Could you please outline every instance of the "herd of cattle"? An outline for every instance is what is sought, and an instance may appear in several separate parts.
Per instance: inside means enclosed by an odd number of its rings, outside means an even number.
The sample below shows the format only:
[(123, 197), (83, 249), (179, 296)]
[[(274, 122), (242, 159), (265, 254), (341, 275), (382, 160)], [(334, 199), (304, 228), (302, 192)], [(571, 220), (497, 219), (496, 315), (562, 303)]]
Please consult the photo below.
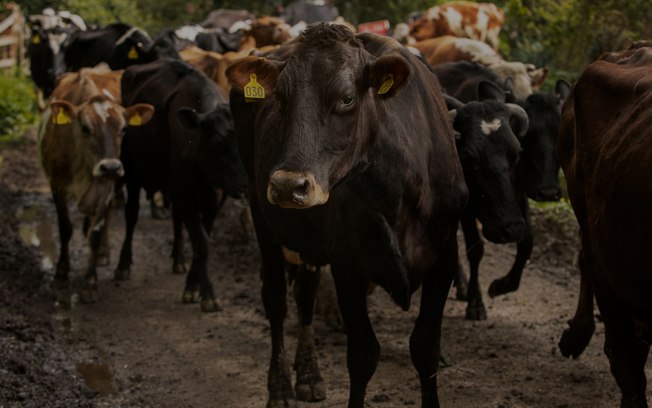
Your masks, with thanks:
[[(325, 399), (325, 388), (318, 367), (312, 328), (313, 305), (321, 266), (330, 265), (348, 338), (347, 362), (350, 378), (349, 407), (363, 407), (366, 387), (378, 363), (379, 345), (367, 316), (366, 299), (370, 283), (382, 286), (402, 309), (409, 309), (413, 292), (421, 288), (418, 317), (410, 338), (410, 353), (420, 378), (423, 407), (438, 407), (437, 382), (442, 314), (451, 283), (455, 282), (458, 297), (467, 299), (467, 319), (487, 319), (478, 278), (484, 238), (497, 243), (517, 242), (516, 260), (507, 275), (490, 284), (490, 297), (516, 291), (533, 246), (527, 198), (550, 202), (562, 198), (558, 177), (560, 162), (567, 178), (569, 194), (581, 228), (581, 290), (577, 313), (559, 342), (563, 355), (580, 356), (594, 332), (593, 297), (597, 300), (606, 331), (605, 351), (622, 394), (622, 407), (647, 407), (645, 365), (652, 335), (652, 258), (646, 233), (652, 226), (652, 111), (652, 49), (649, 42), (637, 42), (627, 51), (608, 53), (587, 68), (573, 87), (560, 79), (551, 93), (538, 91), (548, 70), (517, 61), (505, 61), (496, 50), (504, 13), (494, 5), (452, 1), (417, 14), (394, 30), (394, 38), (361, 31), (337, 18), (337, 10), (327, 2), (297, 1), (284, 9), (279, 17), (258, 17), (241, 10), (215, 10), (199, 25), (165, 31), (154, 40), (140, 28), (120, 23), (89, 29), (77, 15), (49, 10), (29, 18), (32, 34), (29, 49), (32, 79), (47, 99), (39, 131), (39, 157), (50, 186), (58, 215), (61, 248), (54, 284), (67, 286), (70, 267), (68, 244), (72, 231), (67, 202), (72, 196), (85, 217), (84, 230), (90, 249), (81, 301), (98, 301), (96, 267), (108, 261), (107, 233), (114, 195), (126, 187), (126, 233), (114, 279), (129, 279), (132, 260), (132, 240), (138, 217), (140, 189), (150, 198), (160, 191), (171, 211), (174, 229), (173, 272), (187, 274), (183, 302), (199, 302), (204, 312), (220, 310), (207, 270), (208, 236), (217, 213), (228, 197), (248, 199), (261, 255), (262, 297), (272, 336), (268, 407), (296, 407), (296, 400), (313, 401)], [(294, 388), (283, 340), (288, 268), (296, 271), (295, 292), (300, 321)], [(462, 226), (470, 268), (468, 281), (459, 266), (456, 230)], [(184, 269), (182, 232), (184, 225), (193, 247), (190, 271)]]

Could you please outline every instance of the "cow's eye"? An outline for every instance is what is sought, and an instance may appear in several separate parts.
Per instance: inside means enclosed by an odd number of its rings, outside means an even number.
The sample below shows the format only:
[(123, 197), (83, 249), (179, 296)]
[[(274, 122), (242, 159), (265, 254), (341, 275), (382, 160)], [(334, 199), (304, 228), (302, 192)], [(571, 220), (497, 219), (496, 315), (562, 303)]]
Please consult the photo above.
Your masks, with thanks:
[(347, 95), (343, 97), (341, 101), (342, 101), (342, 105), (346, 107), (346, 106), (350, 106), (353, 102), (354, 100), (353, 96), (349, 95)]

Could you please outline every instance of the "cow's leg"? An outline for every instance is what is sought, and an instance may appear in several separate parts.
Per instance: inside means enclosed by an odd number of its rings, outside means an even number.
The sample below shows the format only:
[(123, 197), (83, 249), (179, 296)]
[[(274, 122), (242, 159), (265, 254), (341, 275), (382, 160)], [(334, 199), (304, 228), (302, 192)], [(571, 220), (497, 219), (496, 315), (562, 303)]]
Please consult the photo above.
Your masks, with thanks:
[(441, 337), (441, 328), (445, 303), (451, 286), (458, 263), (457, 242), (454, 234), (449, 240), (442, 252), (438, 257), (435, 267), (426, 277), (422, 285), (422, 293), (419, 314), (410, 338), (410, 349), (412, 361), (419, 375), (422, 393), (422, 408), (428, 408), (439, 407), (439, 403), (437, 391), (437, 375), (441, 353), (440, 343)]
[(464, 235), (470, 273), (468, 286), (467, 299), (466, 319), (473, 320), (486, 320), (487, 316), (481, 293), (479, 281), (479, 265), (484, 253), (484, 245), (478, 230), (475, 217), (468, 206), (461, 218), (461, 223)]
[(523, 195), (519, 195), (518, 200), (520, 209), (525, 221), (525, 228), (522, 237), (517, 243), (517, 251), (515, 260), (508, 274), (501, 278), (494, 280), (489, 287), (488, 293), (492, 297), (516, 291), (519, 287), (523, 271), (531, 255), (533, 247), (533, 242), (530, 212), (527, 200), (527, 196)]
[(172, 205), (173, 233), (173, 243), (171, 256), (173, 260), (173, 269), (172, 267), (173, 274), (185, 274), (188, 272), (186, 266), (183, 248), (184, 244), (183, 235), (183, 221), (179, 209)]
[(108, 227), (108, 220), (105, 216), (95, 223), (87, 233), (88, 241), (90, 250), (89, 251), (88, 263), (83, 286), (79, 294), (80, 302), (85, 303), (94, 303), (98, 301), (97, 276), (97, 261), (103, 234)]
[(126, 280), (130, 278), (130, 269), (132, 262), (132, 241), (135, 228), (138, 220), (140, 191), (140, 186), (132, 183), (127, 183), (127, 201), (125, 207), (125, 238), (122, 245), (119, 262), (114, 274), (114, 280)]
[(318, 361), (315, 345), (314, 332), (312, 323), (316, 293), (320, 278), (320, 272), (318, 268), (302, 264), (298, 268), (294, 284), (294, 295), (297, 306), (299, 321), (299, 331), (297, 348), (295, 358), (295, 370), (297, 374), (295, 386), (296, 398), (301, 401), (320, 401), (325, 399), (325, 386), (319, 370)]
[(590, 341), (595, 329), (593, 309), (593, 289), (587, 274), (583, 253), (580, 251), (579, 264), (581, 274), (580, 287), (580, 292), (576, 311), (574, 317), (569, 322), (569, 328), (564, 331), (558, 345), (563, 356), (576, 358), (580, 356)]
[(69, 243), (73, 230), (68, 211), (66, 195), (65, 192), (53, 191), (52, 195), (57, 214), (60, 243), (60, 253), (54, 278), (52, 284), (53, 288), (60, 289), (67, 289), (69, 286), (68, 274), (70, 269), (69, 252)]
[(274, 242), (266, 225), (255, 198), (251, 197), (251, 211), (261, 254), (262, 298), (267, 319), (270, 321), (272, 352), (268, 374), (268, 385), (269, 399), (266, 408), (297, 408), (296, 400), (293, 388), (290, 368), (286, 355), (284, 344), (284, 322), (287, 312), (287, 292), (285, 266), (285, 261), (283, 257), (281, 247)]
[(367, 384), (375, 372), (379, 358), (380, 347), (370, 322), (367, 311), (367, 294), (369, 283), (366, 279), (361, 277), (359, 272), (351, 269), (352, 265), (338, 264), (332, 264), (331, 268), (336, 286), (338, 301), (347, 335), (347, 365), (350, 379), (349, 408), (363, 408)]
[[(101, 233), (99, 246), (97, 256), (97, 266), (108, 266), (110, 263), (110, 248), (108, 236), (108, 232), (109, 228), (103, 228)], [(112, 212), (110, 208), (106, 211), (105, 220), (106, 224), (109, 224)]]
[(610, 287), (596, 288), (596, 299), (605, 327), (605, 341), (604, 350), (609, 359), (611, 371), (621, 391), (621, 408), (640, 408), (647, 407), (646, 396), (646, 385), (645, 366), (650, 346), (636, 336), (636, 324), (630, 308), (619, 299), (611, 294)]
[(180, 209), (183, 213), (183, 220), (186, 227), (193, 251), (193, 258), (189, 273), (187, 275), (186, 283), (183, 295), (183, 301), (187, 303), (195, 301), (197, 291), (199, 295), (201, 310), (205, 312), (213, 312), (221, 310), (221, 306), (215, 298), (212, 284), (208, 277), (207, 269), (208, 247), (208, 239), (206, 231), (202, 224), (198, 211), (188, 206)]

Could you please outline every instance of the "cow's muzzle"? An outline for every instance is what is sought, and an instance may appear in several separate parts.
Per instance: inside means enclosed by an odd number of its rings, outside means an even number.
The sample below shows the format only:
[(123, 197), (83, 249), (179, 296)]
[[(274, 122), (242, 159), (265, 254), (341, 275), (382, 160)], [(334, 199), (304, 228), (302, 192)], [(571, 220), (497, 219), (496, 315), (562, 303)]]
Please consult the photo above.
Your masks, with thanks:
[(277, 170), (271, 174), (267, 190), (267, 198), (269, 202), (284, 208), (304, 209), (319, 205), (325, 204), (328, 200), (329, 196), (329, 192), (320, 185), (313, 174), (308, 172), (296, 172), (281, 170)]
[(93, 177), (122, 177), (124, 174), (124, 169), (122, 164), (120, 160), (116, 159), (102, 159), (97, 163), (93, 169)]
[(544, 188), (540, 188), (533, 193), (528, 196), (534, 200), (540, 202), (555, 201), (559, 201), (561, 197), (561, 189), (558, 187), (548, 187)]

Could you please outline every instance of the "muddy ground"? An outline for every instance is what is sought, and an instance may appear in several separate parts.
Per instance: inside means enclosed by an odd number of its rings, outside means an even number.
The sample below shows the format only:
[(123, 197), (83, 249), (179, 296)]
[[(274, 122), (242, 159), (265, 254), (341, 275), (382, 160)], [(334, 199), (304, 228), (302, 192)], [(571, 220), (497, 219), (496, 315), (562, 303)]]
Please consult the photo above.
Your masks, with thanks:
[[(171, 274), (171, 223), (153, 219), (144, 202), (134, 240), (135, 258), (131, 280), (117, 283), (112, 278), (124, 230), (123, 212), (117, 208), (110, 240), (112, 247), (110, 266), (99, 268), (99, 303), (81, 306), (73, 292), (71, 305), (56, 299), (49, 287), (58, 250), (56, 218), (48, 187), (38, 168), (32, 134), (26, 143), (0, 152), (0, 407), (265, 407), (266, 397), (266, 375), (270, 346), (269, 331), (260, 300), (259, 257), (255, 242), (248, 239), (239, 222), (240, 207), (229, 201), (216, 221), (209, 261), (210, 274), (224, 310), (210, 314), (200, 312), (199, 306), (181, 303), (184, 277)], [(579, 277), (572, 263), (577, 249), (576, 228), (568, 212), (549, 209), (535, 211), (535, 253), (517, 293), (493, 299), (485, 297), (489, 319), (480, 323), (464, 319), (465, 303), (456, 300), (453, 288), (446, 306), (442, 343), (453, 364), (439, 371), (440, 400), (445, 407), (616, 407), (620, 396), (602, 350), (604, 331), (600, 322), (590, 346), (577, 361), (562, 358), (556, 344), (575, 308)], [(367, 407), (418, 406), (420, 400), (418, 380), (409, 358), (408, 338), (416, 312), (416, 296), (410, 311), (402, 312), (381, 289), (370, 297), (370, 314), (381, 345), (381, 361), (368, 389)], [(345, 336), (317, 317), (316, 328), (321, 369), (327, 385), (327, 400), (316, 403), (299, 403), (300, 407), (345, 407), (349, 384), (345, 368)], [(487, 244), (480, 274), (483, 289), (509, 269), (515, 252), (515, 246)], [(72, 275), (77, 278), (82, 275), (88, 251), (81, 236), (81, 216), (71, 207), (76, 230), (71, 243)], [(294, 353), (295, 310), (292, 300), (286, 326), (289, 353)]]

